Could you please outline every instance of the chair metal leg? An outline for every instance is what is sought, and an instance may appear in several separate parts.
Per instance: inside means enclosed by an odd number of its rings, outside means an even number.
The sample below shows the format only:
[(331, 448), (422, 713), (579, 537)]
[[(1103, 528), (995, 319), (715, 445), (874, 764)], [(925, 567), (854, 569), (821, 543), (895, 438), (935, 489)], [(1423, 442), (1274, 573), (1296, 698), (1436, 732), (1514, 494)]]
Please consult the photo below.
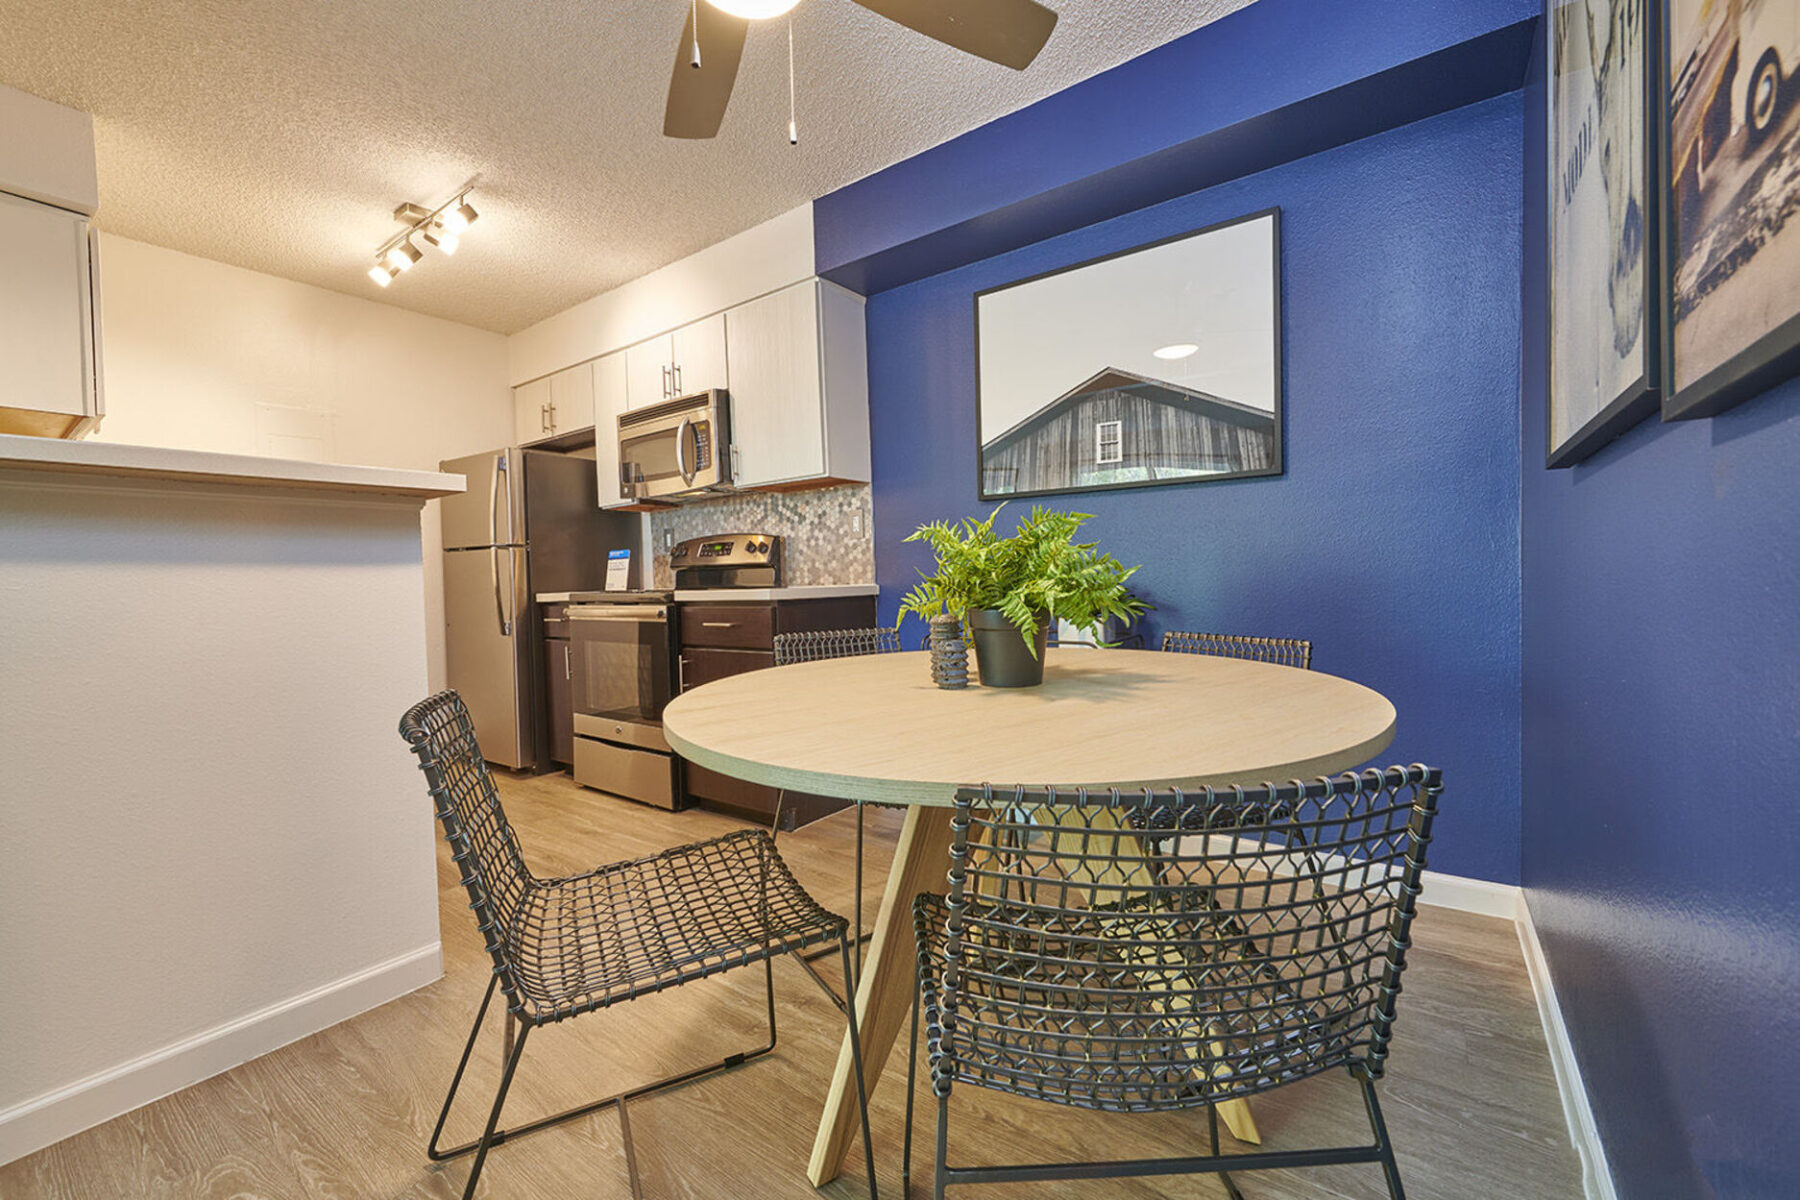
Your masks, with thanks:
[(722, 1060), (602, 1098), (516, 1127), (496, 1129), (501, 1105), (524, 1047), (525, 1039), (533, 1026), (519, 1022), (508, 1012), (506, 1067), (487, 1128), (479, 1139), (447, 1149), (437, 1147), (498, 981), (498, 975), (491, 979), (453, 1078), (427, 1149), (429, 1159), (441, 1162), (473, 1152), (478, 1153), (464, 1200), (471, 1195), (487, 1151), (508, 1141), (597, 1112), (609, 1106), (619, 1106), (628, 1167), (635, 1175), (628, 1119), (624, 1113), (624, 1103), (734, 1067), (773, 1052), (778, 1036), (774, 995), (772, 959), (764, 959), (768, 1041), (761, 1047), (725, 1056)]
[(475, 1156), (463, 1194), (463, 1200), (472, 1200), (487, 1155), (492, 1146), (497, 1144), (496, 1131), (506, 1097), (532, 1027), (527, 1026), (519, 1034), (506, 1060), (506, 1065), (497, 1090), (484, 1131), (475, 1148)]
[(1380, 1108), (1373, 1080), (1359, 1077), (1370, 1122), (1381, 1156), (1380, 1160), (1391, 1200), (1404, 1200), (1404, 1193), (1391, 1141)]
[[(1207, 1109), (1210, 1144), (1210, 1153), (1215, 1158), (1220, 1157), (1220, 1147), (1218, 1127), (1219, 1123), (1218, 1111), (1216, 1105), (1209, 1105)], [(1231, 1200), (1245, 1200), (1229, 1173), (1221, 1169), (1218, 1174), (1224, 1185)]]
[(939, 1095), (936, 1135), (936, 1158), (934, 1170), (933, 1200), (944, 1200), (948, 1179), (947, 1150), (948, 1094)]
[(910, 1200), (910, 1166), (912, 1153), (916, 1089), (916, 1075), (918, 1052), (918, 1032), (921, 1001), (921, 989), (915, 972), (911, 1014), (911, 1026), (906, 1091), (902, 1179), (902, 1200)]
[[(869, 1200), (878, 1200), (875, 1163), (868, 1107), (868, 1099), (860, 1040), (859, 1025), (852, 991), (846, 1010), (847, 1025), (852, 1052), (852, 1067), (856, 1084), (864, 1147), (868, 1184)], [(848, 937), (841, 942), (843, 966), (847, 978), (851, 968), (851, 952)]]

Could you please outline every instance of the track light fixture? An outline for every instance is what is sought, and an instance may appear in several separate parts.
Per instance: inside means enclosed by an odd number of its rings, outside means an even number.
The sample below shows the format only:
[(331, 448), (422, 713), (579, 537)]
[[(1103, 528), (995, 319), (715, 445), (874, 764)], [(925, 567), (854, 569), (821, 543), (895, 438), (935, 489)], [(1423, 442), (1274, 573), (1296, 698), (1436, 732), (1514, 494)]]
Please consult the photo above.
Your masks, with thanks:
[(461, 238), (480, 216), (467, 198), (476, 181), (472, 179), (444, 202), (431, 210), (412, 203), (403, 203), (394, 210), (394, 218), (405, 227), (380, 245), (375, 252), (375, 264), (366, 273), (376, 285), (385, 288), (397, 277), (410, 269), (423, 258), (424, 252), (412, 241), (415, 235), (448, 256), (455, 253)]

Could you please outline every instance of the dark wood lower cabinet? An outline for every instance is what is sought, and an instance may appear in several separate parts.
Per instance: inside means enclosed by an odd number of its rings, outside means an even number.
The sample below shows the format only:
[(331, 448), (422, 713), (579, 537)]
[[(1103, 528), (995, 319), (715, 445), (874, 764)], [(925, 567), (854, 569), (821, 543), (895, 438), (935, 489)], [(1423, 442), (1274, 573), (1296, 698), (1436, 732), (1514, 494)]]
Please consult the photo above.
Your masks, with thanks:
[[(730, 676), (774, 666), (773, 639), (779, 633), (870, 627), (876, 623), (876, 602), (873, 596), (768, 602), (716, 603), (682, 606), (680, 614), (680, 684), (683, 691)], [(683, 763), (684, 787), (689, 797), (704, 807), (767, 822), (774, 816), (778, 793), (775, 789), (737, 779), (691, 763)], [(789, 792), (782, 800), (781, 828), (792, 829), (849, 806), (851, 800)]]

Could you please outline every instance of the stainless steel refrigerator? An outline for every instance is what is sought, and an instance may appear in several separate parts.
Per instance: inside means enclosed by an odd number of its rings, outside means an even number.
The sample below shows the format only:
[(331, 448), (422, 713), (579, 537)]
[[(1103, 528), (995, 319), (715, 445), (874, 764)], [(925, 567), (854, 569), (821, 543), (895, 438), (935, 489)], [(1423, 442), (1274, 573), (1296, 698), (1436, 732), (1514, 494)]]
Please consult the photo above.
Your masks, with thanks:
[(442, 471), (467, 477), (467, 491), (442, 499), (447, 677), (470, 711), (484, 756), (493, 763), (516, 769), (549, 768), (541, 621), (534, 598), (537, 593), (602, 590), (610, 550), (628, 548), (633, 552), (631, 588), (638, 586), (640, 521), (636, 515), (599, 510), (594, 461), (550, 452), (512, 447), (442, 462)]

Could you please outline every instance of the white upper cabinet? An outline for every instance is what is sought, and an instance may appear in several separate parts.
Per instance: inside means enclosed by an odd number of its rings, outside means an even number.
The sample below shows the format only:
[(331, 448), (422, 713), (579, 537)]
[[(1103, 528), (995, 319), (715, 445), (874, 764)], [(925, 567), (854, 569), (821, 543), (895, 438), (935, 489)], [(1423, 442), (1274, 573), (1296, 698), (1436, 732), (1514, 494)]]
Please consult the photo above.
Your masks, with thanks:
[(515, 428), (514, 439), (516, 443), (525, 444), (551, 436), (549, 409), (551, 401), (551, 382), (549, 376), (514, 388)]
[(865, 323), (862, 298), (822, 280), (809, 280), (727, 311), (726, 323), (736, 486), (749, 488), (814, 481), (868, 481), (870, 474)]
[(672, 359), (675, 395), (687, 395), (711, 389), (726, 389), (729, 384), (726, 321), (725, 314), (720, 313), (679, 328), (672, 333)]
[(673, 388), (673, 339), (671, 334), (663, 334), (632, 346), (625, 350), (629, 408), (641, 408), (670, 398), (676, 394)]
[(84, 433), (100, 415), (91, 248), (87, 219), (79, 214), (0, 191), (0, 431), (66, 437)]
[(618, 351), (593, 361), (593, 403), (595, 450), (599, 504), (604, 508), (630, 502), (620, 495), (617, 417), (627, 409), (628, 385), (627, 351)]
[(550, 412), (552, 432), (557, 435), (592, 427), (595, 423), (595, 383), (593, 363), (584, 363), (559, 372), (550, 377)]
[(728, 386), (725, 314), (717, 314), (633, 345), (625, 351), (629, 408), (640, 408), (682, 395)]

